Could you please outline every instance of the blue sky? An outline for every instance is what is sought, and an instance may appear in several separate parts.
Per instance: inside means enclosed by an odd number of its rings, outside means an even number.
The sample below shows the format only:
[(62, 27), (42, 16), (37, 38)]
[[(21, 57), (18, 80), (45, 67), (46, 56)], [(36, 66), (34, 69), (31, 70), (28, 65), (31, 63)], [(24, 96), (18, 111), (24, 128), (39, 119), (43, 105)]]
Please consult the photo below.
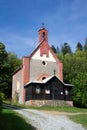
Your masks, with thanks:
[(6, 46), (6, 50), (11, 52), (15, 52), (19, 58), (25, 55), (29, 55), (35, 48), (38, 44), (38, 31), (41, 27), (41, 23), (44, 22), (49, 34), (49, 42), (50, 46), (53, 45), (58, 46), (60, 49), (64, 41), (68, 43), (74, 52), (77, 42), (81, 42), (83, 46), (85, 42), (85, 38), (87, 37), (87, 0), (0, 0), (0, 41), (4, 43)]

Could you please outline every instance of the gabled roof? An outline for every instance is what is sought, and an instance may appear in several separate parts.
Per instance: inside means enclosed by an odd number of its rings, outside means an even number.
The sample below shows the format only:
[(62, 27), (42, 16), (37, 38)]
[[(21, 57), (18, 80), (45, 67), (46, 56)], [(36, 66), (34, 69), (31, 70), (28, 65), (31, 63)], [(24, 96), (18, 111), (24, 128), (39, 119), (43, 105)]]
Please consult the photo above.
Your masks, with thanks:
[[(25, 57), (29, 57), (30, 60), (32, 56), (33, 56), (43, 43), (45, 41), (48, 43), (48, 40), (47, 42), (46, 39), (43, 39), (36, 48), (29, 56), (23, 56)], [(61, 62), (57, 57), (55, 53), (53, 51), (49, 45), (50, 44), (47, 44), (48, 46), (48, 48), (55, 59), (58, 63), (60, 62), (61, 64)]]
[(40, 47), (45, 40), (44, 38), (39, 44), (38, 42), (38, 45), (35, 49), (29, 56), (30, 59), (36, 52)]
[[(28, 56), (24, 56), (22, 57), (26, 57), (30, 59), (32, 58), (32, 57), (40, 47), (44, 42), (47, 42), (47, 45), (49, 50), (53, 56), (57, 63), (61, 63), (61, 62), (57, 57), (55, 53), (53, 51), (49, 45), (47, 40), (45, 38), (39, 43), (38, 44), (38, 45), (34, 51)], [(19, 67), (15, 72), (14, 70), (13, 75), (18, 72), (18, 71), (22, 69), (23, 65), (20, 66), (22, 67)], [(42, 28), (41, 30), (44, 29), (46, 28)], [(39, 29), (39, 31), (40, 31), (40, 30)]]
[(26, 86), (24, 86), (25, 88), (31, 85), (32, 84), (46, 84), (46, 83), (54, 78), (58, 79), (64, 86), (71, 86), (69, 87), (75, 86), (71, 84), (67, 84), (60, 80), (57, 76), (53, 75), (43, 80), (38, 80), (40, 81), (36, 80), (37, 81), (33, 80), (35, 81), (31, 81), (24, 85)]

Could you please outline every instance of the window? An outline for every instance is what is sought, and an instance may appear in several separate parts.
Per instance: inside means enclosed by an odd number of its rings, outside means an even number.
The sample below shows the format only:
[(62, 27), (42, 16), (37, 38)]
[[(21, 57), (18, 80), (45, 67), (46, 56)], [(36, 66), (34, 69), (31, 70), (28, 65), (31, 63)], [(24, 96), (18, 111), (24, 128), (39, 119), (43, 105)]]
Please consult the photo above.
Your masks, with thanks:
[(41, 90), (38, 86), (36, 89), (36, 94), (40, 94)]
[(44, 66), (48, 64), (47, 63), (46, 61), (42, 61), (42, 63)]
[(61, 95), (63, 95), (63, 92), (60, 92)]
[(42, 77), (42, 80), (46, 79), (46, 77)]
[(42, 34), (43, 40), (45, 37), (45, 32), (43, 32)]
[(45, 94), (50, 94), (50, 90), (45, 90)]
[(69, 93), (69, 92), (66, 88), (65, 90), (65, 95), (68, 95)]

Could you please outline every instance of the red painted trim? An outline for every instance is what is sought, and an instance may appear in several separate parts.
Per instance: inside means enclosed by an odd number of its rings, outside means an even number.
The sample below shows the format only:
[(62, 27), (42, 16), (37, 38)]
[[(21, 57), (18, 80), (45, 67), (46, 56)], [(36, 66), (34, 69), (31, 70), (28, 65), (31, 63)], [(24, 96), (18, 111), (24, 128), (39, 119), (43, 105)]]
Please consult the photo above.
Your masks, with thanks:
[(40, 56), (44, 56), (42, 55), (45, 54), (47, 58), (48, 56), (49, 58), (49, 49), (48, 42), (47, 41), (43, 41), (43, 42), (40, 47)]
[(44, 77), (48, 78), (50, 76), (46, 73), (42, 73), (44, 74), (40, 74), (37, 79), (38, 80), (42, 80), (43, 76)]
[(24, 86), (28, 81), (29, 83), (29, 57), (23, 57), (22, 62), (23, 60), (23, 82), (22, 95), (22, 101), (24, 104), (25, 98), (25, 91)]

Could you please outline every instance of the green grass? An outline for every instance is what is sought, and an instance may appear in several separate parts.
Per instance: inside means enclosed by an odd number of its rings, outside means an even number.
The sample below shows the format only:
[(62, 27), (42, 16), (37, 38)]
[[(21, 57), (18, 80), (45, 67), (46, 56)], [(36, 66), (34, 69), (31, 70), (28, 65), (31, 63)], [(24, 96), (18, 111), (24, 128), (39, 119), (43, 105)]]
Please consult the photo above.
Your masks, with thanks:
[(81, 112), (82, 113), (83, 112), (87, 112), (87, 109), (85, 108), (80, 108), (67, 106), (53, 106), (55, 107), (49, 106), (44, 106), (34, 107), (21, 104), (14, 104), (11, 102), (5, 101), (4, 103), (11, 105), (21, 107), (19, 108), (24, 108), (35, 109), (40, 110), (53, 111), (66, 112), (74, 113)]
[(24, 119), (18, 114), (12, 111), (7, 109), (3, 109), (2, 112), (2, 114), (0, 116), (0, 129), (3, 130), (36, 130), (34, 128), (25, 121), (25, 119)]
[(75, 113), (82, 112), (80, 113), (84, 112), (83, 113), (85, 112), (86, 114), (87, 110), (87, 109), (83, 108), (71, 107), (67, 106), (61, 107), (63, 106), (59, 107), (60, 106), (54, 107), (47, 106), (44, 106), (40, 107), (29, 107), (27, 108), (40, 110), (54, 111), (65, 112), (71, 113)]
[(87, 114), (81, 114), (77, 115), (73, 115), (68, 117), (75, 122), (79, 123), (83, 125), (83, 127), (87, 128)]

